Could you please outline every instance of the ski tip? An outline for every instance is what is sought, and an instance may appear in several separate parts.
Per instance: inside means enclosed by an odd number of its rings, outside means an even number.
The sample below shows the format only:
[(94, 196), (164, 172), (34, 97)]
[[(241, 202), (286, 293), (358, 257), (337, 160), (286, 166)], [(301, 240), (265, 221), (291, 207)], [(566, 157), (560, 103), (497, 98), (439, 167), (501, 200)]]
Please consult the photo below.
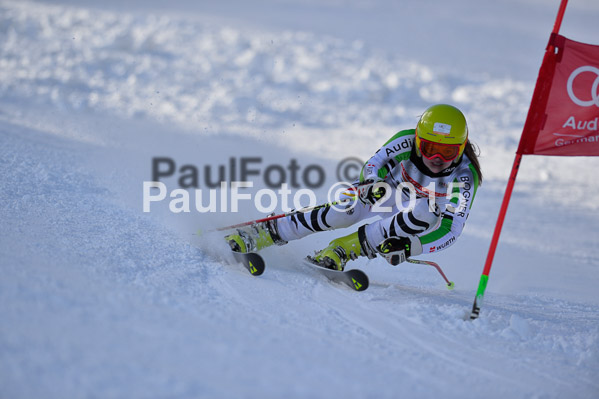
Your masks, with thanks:
[(357, 291), (365, 291), (369, 286), (369, 279), (367, 275), (362, 270), (356, 269), (351, 269), (346, 272), (350, 277), (353, 284), (353, 288)]
[(248, 263), (248, 267), (247, 267), (250, 273), (254, 276), (258, 276), (262, 275), (265, 269), (262, 267), (255, 264), (250, 261)]
[(243, 253), (234, 251), (230, 251), (235, 259), (239, 262), (249, 271), (251, 275), (256, 276), (262, 275), (265, 269), (265, 263), (263, 259), (259, 254), (255, 253)]

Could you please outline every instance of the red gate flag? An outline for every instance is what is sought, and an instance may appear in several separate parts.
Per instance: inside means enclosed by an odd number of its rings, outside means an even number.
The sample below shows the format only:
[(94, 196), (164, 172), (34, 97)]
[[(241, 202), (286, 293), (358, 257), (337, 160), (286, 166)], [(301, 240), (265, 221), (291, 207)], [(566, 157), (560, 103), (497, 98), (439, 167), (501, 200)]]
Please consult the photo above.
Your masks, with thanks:
[(559, 35), (559, 31), (568, 0), (562, 0), (539, 73), (524, 128), (516, 154), (483, 270), (475, 298), (470, 318), (474, 319), (478, 318), (488, 281), (491, 267), (508, 206), (522, 158), (524, 154), (572, 156), (599, 156), (599, 46), (576, 42)]
[(539, 91), (533, 98), (529, 115), (530, 120), (525, 125), (520, 144), (519, 153), (525, 154), (571, 156), (599, 156), (599, 46), (582, 43), (570, 40), (561, 35), (553, 34), (548, 45), (554, 47), (555, 51), (547, 51), (540, 71), (537, 84)]

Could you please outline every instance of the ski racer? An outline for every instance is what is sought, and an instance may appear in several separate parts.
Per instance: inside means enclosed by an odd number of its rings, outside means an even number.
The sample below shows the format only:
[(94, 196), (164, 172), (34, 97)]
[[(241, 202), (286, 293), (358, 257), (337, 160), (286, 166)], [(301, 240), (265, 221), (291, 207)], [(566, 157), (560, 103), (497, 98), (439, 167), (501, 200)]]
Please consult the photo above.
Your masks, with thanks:
[(225, 238), (235, 252), (254, 252), (275, 244), (282, 245), (316, 232), (348, 227), (376, 215), (381, 219), (361, 226), (354, 233), (334, 239), (327, 247), (317, 252), (311, 261), (329, 269), (343, 270), (348, 261), (363, 256), (373, 259), (379, 254), (392, 264), (399, 264), (411, 256), (443, 250), (453, 244), (461, 233), (469, 214), (478, 187), (482, 181), (482, 174), (475, 149), (469, 140), (466, 119), (460, 110), (453, 106), (445, 104), (438, 104), (427, 108), (420, 118), (415, 129), (402, 130), (396, 134), (377, 151), (365, 164), (353, 189), (355, 194), (352, 200), (340, 207), (327, 206), (317, 207), (313, 210), (263, 222), (239, 229)]

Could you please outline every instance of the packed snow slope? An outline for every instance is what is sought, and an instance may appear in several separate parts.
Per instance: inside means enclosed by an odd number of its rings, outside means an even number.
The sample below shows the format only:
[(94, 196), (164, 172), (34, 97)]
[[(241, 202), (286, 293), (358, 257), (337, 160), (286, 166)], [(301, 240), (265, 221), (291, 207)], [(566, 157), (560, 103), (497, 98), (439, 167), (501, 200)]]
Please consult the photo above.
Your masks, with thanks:
[[(104, 1), (49, 0), (44, 2), (0, 1), (0, 221), (0, 398), (118, 397), (263, 398), (273, 397), (472, 398), (595, 398), (599, 396), (599, 266), (596, 159), (528, 157), (523, 162), (495, 260), (480, 319), (467, 321), (542, 55), (558, 6), (558, 1), (507, 1), (485, 6), (473, 1), (440, 2), (332, 1), (223, 1), (216, 4), (187, 1)], [(241, 160), (253, 158), (250, 195), (266, 186), (268, 171), (284, 171), (291, 184), (291, 164), (299, 167), (295, 194), (316, 176), (303, 171), (323, 169), (323, 182), (314, 192), (326, 201), (328, 188), (338, 181), (338, 164), (351, 157), (364, 161), (397, 130), (413, 127), (423, 109), (436, 102), (456, 103), (468, 117), (471, 139), (480, 146), (484, 178), (463, 236), (449, 250), (423, 257), (440, 263), (457, 288), (449, 292), (434, 269), (416, 265), (390, 266), (380, 259), (353, 262), (370, 276), (371, 287), (361, 294), (331, 283), (301, 264), (300, 259), (350, 229), (319, 234), (263, 252), (268, 265), (264, 276), (253, 277), (229, 259), (220, 235), (209, 230), (262, 216), (251, 201), (242, 201), (239, 211), (197, 212), (193, 200), (208, 201), (208, 190), (222, 168), (226, 179), (239, 172)], [(188, 164), (198, 169), (200, 194), (189, 188), (190, 213), (168, 197), (143, 211), (143, 182), (151, 180), (154, 158), (170, 158), (178, 169)], [(592, 1), (571, 0), (562, 30), (571, 39), (592, 43), (598, 36), (599, 6)], [(161, 179), (170, 191), (180, 188), (183, 173)]]

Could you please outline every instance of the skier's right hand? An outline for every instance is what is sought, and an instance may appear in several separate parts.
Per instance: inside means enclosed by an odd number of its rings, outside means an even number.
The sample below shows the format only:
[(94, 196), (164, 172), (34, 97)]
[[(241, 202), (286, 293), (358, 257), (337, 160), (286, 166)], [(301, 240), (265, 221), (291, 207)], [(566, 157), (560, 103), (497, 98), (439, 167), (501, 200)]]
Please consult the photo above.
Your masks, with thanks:
[(388, 186), (383, 180), (377, 179), (376, 181), (373, 179), (368, 179), (356, 187), (357, 194), (359, 199), (363, 204), (368, 205), (375, 205), (380, 199), (384, 197), (387, 190)]
[(395, 266), (407, 260), (411, 256), (415, 256), (422, 253), (422, 244), (417, 236), (398, 236), (396, 237), (391, 237), (385, 240), (376, 247), (377, 252), (392, 265)]

